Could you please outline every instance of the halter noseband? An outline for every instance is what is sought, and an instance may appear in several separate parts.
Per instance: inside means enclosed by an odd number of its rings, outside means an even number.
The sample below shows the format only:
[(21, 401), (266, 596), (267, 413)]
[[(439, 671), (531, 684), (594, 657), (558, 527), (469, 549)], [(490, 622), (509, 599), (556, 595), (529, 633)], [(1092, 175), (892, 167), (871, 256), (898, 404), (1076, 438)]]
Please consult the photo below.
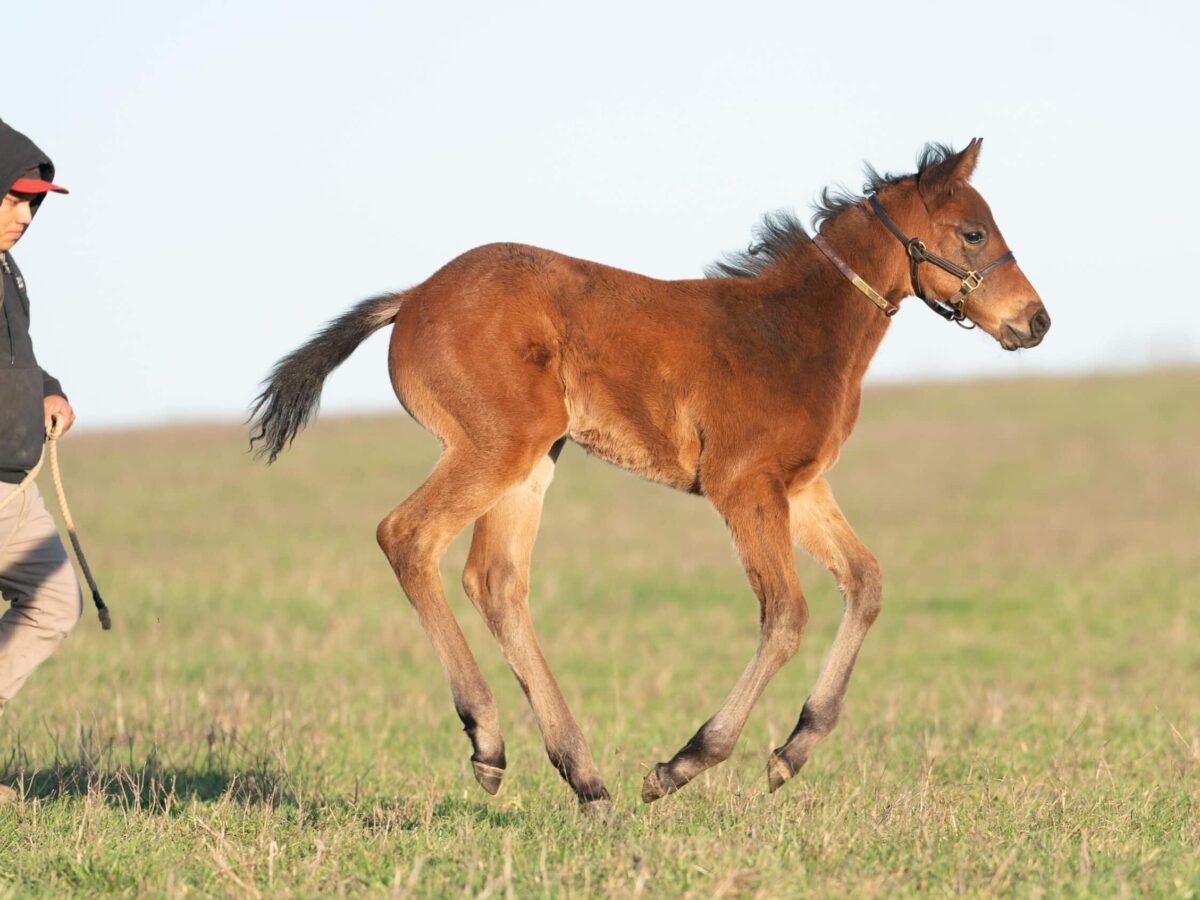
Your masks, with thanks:
[[(1015, 260), (1014, 252), (1010, 251), (992, 261), (978, 271), (965, 269), (929, 251), (920, 239), (908, 237), (889, 216), (879, 202), (876, 195), (872, 194), (866, 201), (877, 216), (905, 247), (909, 260), (911, 281), (914, 295), (920, 298), (938, 315), (963, 327), (971, 328), (975, 325), (964, 326), (960, 324), (966, 319), (964, 308), (967, 296), (982, 284), (986, 274), (1006, 263)], [(928, 298), (919, 281), (919, 265), (923, 262), (929, 262), (960, 279), (959, 298), (947, 301)]]

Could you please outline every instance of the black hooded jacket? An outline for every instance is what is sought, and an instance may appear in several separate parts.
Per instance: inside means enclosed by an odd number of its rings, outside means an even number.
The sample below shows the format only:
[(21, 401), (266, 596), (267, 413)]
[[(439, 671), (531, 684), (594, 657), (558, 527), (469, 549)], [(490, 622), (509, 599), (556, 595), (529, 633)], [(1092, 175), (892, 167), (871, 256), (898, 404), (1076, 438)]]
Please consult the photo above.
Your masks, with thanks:
[[(59, 382), (39, 367), (35, 357), (29, 331), (30, 308), (23, 278), (9, 253), (0, 252), (0, 482), (18, 483), (38, 461), (44, 439), (44, 416), (43, 397), (51, 395), (64, 395)], [(7, 194), (14, 181), (34, 167), (38, 167), (42, 179), (52, 181), (55, 169), (49, 158), (26, 137), (0, 121), (0, 198)], [(45, 195), (40, 195), (34, 199), (34, 211)]]

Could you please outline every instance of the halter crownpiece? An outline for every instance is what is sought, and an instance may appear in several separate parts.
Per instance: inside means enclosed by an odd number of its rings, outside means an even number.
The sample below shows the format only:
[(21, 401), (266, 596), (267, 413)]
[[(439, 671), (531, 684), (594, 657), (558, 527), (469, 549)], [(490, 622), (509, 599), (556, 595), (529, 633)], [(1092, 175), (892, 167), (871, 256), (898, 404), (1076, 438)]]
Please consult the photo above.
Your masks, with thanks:
[[(921, 299), (936, 313), (949, 321), (960, 323), (966, 319), (964, 308), (966, 297), (981, 285), (986, 274), (1006, 263), (1015, 260), (1015, 254), (1010, 251), (997, 258), (978, 270), (968, 270), (929, 251), (921, 240), (915, 237), (910, 238), (900, 229), (883, 208), (876, 195), (872, 194), (865, 201), (880, 220), (905, 247), (909, 260), (913, 294)], [(919, 281), (919, 265), (923, 262), (929, 262), (960, 279), (959, 299), (947, 301), (928, 298)]]

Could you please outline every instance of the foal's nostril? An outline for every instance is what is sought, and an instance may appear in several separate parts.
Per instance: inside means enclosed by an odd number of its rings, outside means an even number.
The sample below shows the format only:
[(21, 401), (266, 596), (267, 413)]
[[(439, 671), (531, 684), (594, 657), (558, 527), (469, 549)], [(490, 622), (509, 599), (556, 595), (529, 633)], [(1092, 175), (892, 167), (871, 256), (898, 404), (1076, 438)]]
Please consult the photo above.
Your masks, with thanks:
[(1051, 321), (1049, 316), (1045, 309), (1041, 309), (1030, 319), (1029, 326), (1030, 333), (1033, 338), (1041, 338), (1050, 328)]

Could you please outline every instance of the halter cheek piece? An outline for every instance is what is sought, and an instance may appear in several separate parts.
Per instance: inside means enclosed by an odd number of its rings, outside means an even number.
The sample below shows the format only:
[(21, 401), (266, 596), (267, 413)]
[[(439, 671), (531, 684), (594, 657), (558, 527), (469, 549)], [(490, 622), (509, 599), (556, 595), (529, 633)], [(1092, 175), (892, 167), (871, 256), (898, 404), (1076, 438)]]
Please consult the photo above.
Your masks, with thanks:
[[(929, 251), (920, 239), (907, 236), (888, 215), (873, 193), (866, 201), (877, 216), (905, 247), (909, 259), (911, 283), (914, 295), (923, 300), (930, 309), (947, 320), (969, 329), (974, 327), (974, 323), (964, 326), (960, 324), (966, 319), (964, 308), (967, 296), (982, 284), (986, 274), (1008, 262), (1015, 261), (1014, 253), (1010, 251), (992, 261), (978, 271), (965, 269)], [(923, 262), (929, 262), (960, 279), (959, 297), (944, 301), (926, 296), (919, 279), (919, 265)]]

